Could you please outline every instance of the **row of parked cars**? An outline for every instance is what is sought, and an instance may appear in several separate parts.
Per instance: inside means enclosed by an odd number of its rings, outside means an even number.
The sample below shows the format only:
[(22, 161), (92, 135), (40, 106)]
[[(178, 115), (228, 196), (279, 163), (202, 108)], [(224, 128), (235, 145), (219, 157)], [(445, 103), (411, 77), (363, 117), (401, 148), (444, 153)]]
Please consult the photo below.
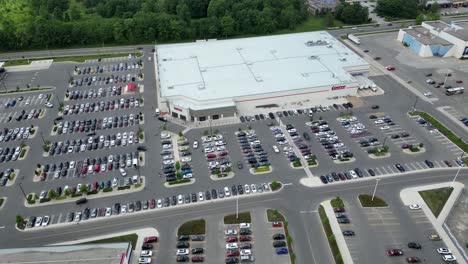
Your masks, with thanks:
[[(309, 146), (304, 141), (301, 136), (293, 125), (287, 123), (286, 128), (286, 129), (292, 140), (302, 156), (307, 160), (313, 159), (314, 157), (311, 152), (311, 150)], [(288, 157), (291, 162), (294, 162), (297, 158), (293, 151), (291, 151), (293, 150), (289, 151)], [(304, 132), (302, 136), (303, 136), (306, 141), (310, 141), (310, 137), (308, 133)], [(278, 137), (278, 134), (274, 136)]]
[[(177, 237), (176, 250), (176, 262), (190, 262), (188, 261), (196, 262), (204, 262), (205, 260), (204, 256), (200, 256), (206, 253), (204, 247), (194, 245), (194, 244), (190, 245), (190, 240), (196, 243), (201, 242), (205, 240), (205, 235), (191, 235), (193, 236), (185, 235), (180, 235)], [(192, 255), (190, 258), (190, 254)]]
[(335, 131), (330, 128), (327, 121), (323, 120), (318, 121), (310, 122), (305, 123), (310, 127), (311, 132), (314, 133), (315, 137), (321, 144), (325, 150), (329, 155), (331, 159), (335, 160), (340, 159), (353, 158), (354, 154), (348, 150), (345, 149), (345, 144), (341, 142), (337, 135)]
[(94, 84), (103, 83), (107, 84), (112, 83), (124, 83), (137, 80), (136, 79), (136, 74), (129, 74), (115, 75), (113, 74), (109, 76), (97, 76), (81, 78), (82, 79), (76, 79), (71, 82), (72, 87), (80, 87), (84, 85), (91, 86), (94, 82)]
[(56, 120), (56, 122), (59, 121), (56, 126), (57, 128), (57, 134), (88, 133), (92, 133), (87, 136), (93, 136), (95, 131), (98, 130), (110, 129), (120, 127), (124, 127), (136, 125), (140, 124), (140, 114), (132, 114), (126, 115), (119, 116), (108, 117), (96, 119), (88, 119), (67, 121), (63, 121)]
[[(217, 135), (203, 136), (202, 135), (201, 140), (203, 149), (207, 162), (208, 167), (211, 173), (214, 174), (219, 171), (221, 174), (227, 170), (232, 169), (232, 163), (229, 157), (229, 152), (226, 146), (226, 142), (221, 134), (215, 134)], [(198, 148), (198, 142), (194, 142), (193, 148)]]
[(67, 105), (65, 105), (63, 113), (64, 115), (68, 115), (84, 113), (93, 112), (100, 112), (114, 110), (138, 107), (140, 106), (139, 99), (136, 99), (133, 95), (128, 98), (122, 98), (113, 100), (87, 103)]
[(124, 132), (111, 135), (91, 136), (84, 138), (76, 140), (67, 140), (63, 142), (61, 141), (52, 143), (48, 152), (50, 156), (70, 153), (74, 153), (83, 152), (105, 148), (106, 149), (118, 146), (125, 146), (139, 143), (138, 136), (133, 132)]
[(101, 73), (108, 72), (121, 71), (125, 71), (139, 69), (142, 65), (142, 60), (138, 60), (140, 61), (130, 62), (123, 62), (116, 64), (106, 65), (102, 65), (83, 67), (75, 66), (75, 73), (78, 75), (96, 74)]
[(21, 140), (28, 139), (31, 132), (32, 127), (24, 127), (18, 128), (19, 127), (12, 129), (5, 128), (2, 130), (0, 130), (0, 142), (4, 142), (3, 141), (7, 142), (11, 140)]
[(14, 170), (13, 168), (9, 168), (4, 171), (0, 171), (0, 186), (5, 186), (13, 172), (14, 172)]
[[(253, 243), (247, 243), (253, 241), (253, 232), (251, 228), (251, 223), (241, 223), (237, 226), (230, 225), (228, 229), (224, 232), (226, 244), (226, 258), (225, 263), (229, 264), (232, 263), (239, 263), (239, 258), (241, 262), (254, 262), (255, 258), (253, 255)], [(239, 241), (244, 243), (238, 243)]]
[(11, 147), (7, 147), (4, 149), (0, 148), (0, 163), (12, 161), (16, 161), (19, 157), (20, 154), (23, 149), (22, 147), (18, 146), (18, 147), (14, 148), (16, 147), (9, 148)]
[[(26, 120), (30, 120), (39, 118), (40, 113), (42, 109), (31, 109), (28, 114), (26, 111), (26, 110), (23, 109), (18, 116), (15, 117), (15, 120), (19, 122), (19, 121)], [(10, 115), (7, 119), (7, 122), (9, 122), (12, 120), (13, 116), (14, 115)]]
[(108, 87), (107, 89), (100, 87), (102, 88), (96, 89), (89, 89), (88, 91), (76, 90), (69, 92), (68, 97), (71, 100), (79, 100), (86, 99), (99, 98), (109, 96), (120, 96), (122, 93), (122, 86), (114, 86), (112, 87)]
[(264, 149), (257, 135), (254, 130), (249, 130), (245, 131), (240, 131), (235, 133), (237, 137), (241, 150), (247, 162), (252, 168), (270, 166), (271, 164), (268, 158), (268, 154)]

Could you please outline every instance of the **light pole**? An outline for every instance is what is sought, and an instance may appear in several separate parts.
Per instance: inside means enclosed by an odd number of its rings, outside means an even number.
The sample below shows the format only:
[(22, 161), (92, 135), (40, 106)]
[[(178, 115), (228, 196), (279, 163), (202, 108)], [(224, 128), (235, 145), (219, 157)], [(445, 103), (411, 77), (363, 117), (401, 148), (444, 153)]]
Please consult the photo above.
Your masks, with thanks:
[(212, 137), (212, 121), (211, 116), (209, 120), (210, 132), (210, 137)]
[(385, 144), (387, 139), (388, 139), (388, 136), (385, 136), (383, 143), (383, 148), (385, 148)]
[(39, 132), (41, 133), (39, 133), (43, 142), (44, 145), (45, 143), (45, 142), (42, 131)]
[(381, 179), (380, 178), (376, 178), (376, 183), (373, 193), (371, 201), (373, 201), (376, 193), (378, 184)]
[(238, 219), (239, 209), (239, 199), (237, 194), (236, 199), (236, 219)]
[(412, 109), (414, 112), (416, 109), (416, 105), (419, 99), (419, 98), (417, 95), (414, 103)]
[(19, 183), (18, 185), (25, 199), (27, 200), (27, 197), (22, 187), (22, 183)]

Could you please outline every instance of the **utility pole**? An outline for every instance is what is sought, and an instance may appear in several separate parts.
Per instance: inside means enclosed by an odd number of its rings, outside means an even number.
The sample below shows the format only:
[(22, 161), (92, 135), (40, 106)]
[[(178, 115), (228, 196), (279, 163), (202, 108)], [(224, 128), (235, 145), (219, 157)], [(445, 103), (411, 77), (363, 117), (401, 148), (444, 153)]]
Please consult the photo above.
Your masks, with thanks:
[(373, 201), (376, 193), (378, 184), (381, 179), (380, 178), (376, 178), (376, 183), (373, 193), (371, 201)]
[(419, 99), (419, 98), (417, 95), (414, 103), (412, 109), (414, 112), (416, 109), (416, 105)]

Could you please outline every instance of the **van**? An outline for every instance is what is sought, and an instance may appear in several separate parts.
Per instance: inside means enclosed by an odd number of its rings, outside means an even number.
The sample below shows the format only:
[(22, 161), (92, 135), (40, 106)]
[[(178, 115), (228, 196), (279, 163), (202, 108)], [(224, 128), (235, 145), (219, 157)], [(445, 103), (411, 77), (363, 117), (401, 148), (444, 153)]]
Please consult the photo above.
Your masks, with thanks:
[(132, 164), (134, 168), (138, 167), (138, 158), (133, 158), (132, 163)]

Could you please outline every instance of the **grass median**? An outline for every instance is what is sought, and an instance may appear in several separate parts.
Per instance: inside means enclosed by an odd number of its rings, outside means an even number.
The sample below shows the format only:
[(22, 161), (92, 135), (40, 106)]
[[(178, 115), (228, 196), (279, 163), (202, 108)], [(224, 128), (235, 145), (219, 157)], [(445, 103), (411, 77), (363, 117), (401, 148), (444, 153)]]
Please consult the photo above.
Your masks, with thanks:
[(468, 152), (468, 144), (465, 143), (461, 137), (459, 137), (450, 130), (440, 122), (436, 119), (430, 115), (424, 112), (418, 111), (413, 111), (408, 113), (411, 116), (419, 116), (423, 118), (428, 122), (432, 124), (432, 126), (436, 128), (438, 131), (444, 135), (451, 141), (456, 145), (461, 148), (464, 152)]
[(419, 193), (434, 215), (437, 218), (444, 207), (446, 202), (450, 196), (453, 190), (453, 188), (449, 187), (444, 187), (446, 188), (432, 189), (433, 190), (420, 191)]
[(387, 207), (388, 205), (383, 199), (377, 196), (374, 196), (374, 199), (372, 199), (372, 195), (362, 194), (358, 196), (360, 202), (363, 207)]
[(135, 249), (138, 238), (138, 235), (134, 233), (132, 234), (124, 235), (120, 236), (112, 237), (104, 239), (96, 240), (83, 243), (81, 244), (91, 244), (110, 243), (129, 242), (131, 242), (133, 250), (134, 249)]
[(336, 264), (342, 264), (344, 263), (334, 235), (330, 225), (329, 220), (327, 216), (323, 206), (321, 205), (320, 205), (318, 210), (321, 221), (331, 250)]
[(99, 59), (108, 58), (122, 57), (126, 57), (130, 54), (132, 54), (132, 56), (138, 57), (142, 55), (141, 51), (136, 53), (127, 53), (105, 54), (100, 54), (90, 55), (76, 56), (54, 57), (49, 57), (29, 59), (19, 59), (9, 60), (5, 61), (5, 67), (11, 66), (28, 65), (33, 61), (42, 60), (48, 60), (53, 59), (55, 63), (56, 62), (77, 62), (81, 63), (86, 61), (87, 60)]
[(186, 222), (179, 227), (177, 234), (180, 235), (201, 235), (206, 233), (206, 221), (203, 219), (195, 219), (197, 220), (193, 220)]
[(247, 223), (251, 223), (252, 221), (250, 212), (240, 212), (238, 215), (238, 217), (236, 217), (236, 214), (226, 215), (224, 218), (224, 224), (232, 224)]

